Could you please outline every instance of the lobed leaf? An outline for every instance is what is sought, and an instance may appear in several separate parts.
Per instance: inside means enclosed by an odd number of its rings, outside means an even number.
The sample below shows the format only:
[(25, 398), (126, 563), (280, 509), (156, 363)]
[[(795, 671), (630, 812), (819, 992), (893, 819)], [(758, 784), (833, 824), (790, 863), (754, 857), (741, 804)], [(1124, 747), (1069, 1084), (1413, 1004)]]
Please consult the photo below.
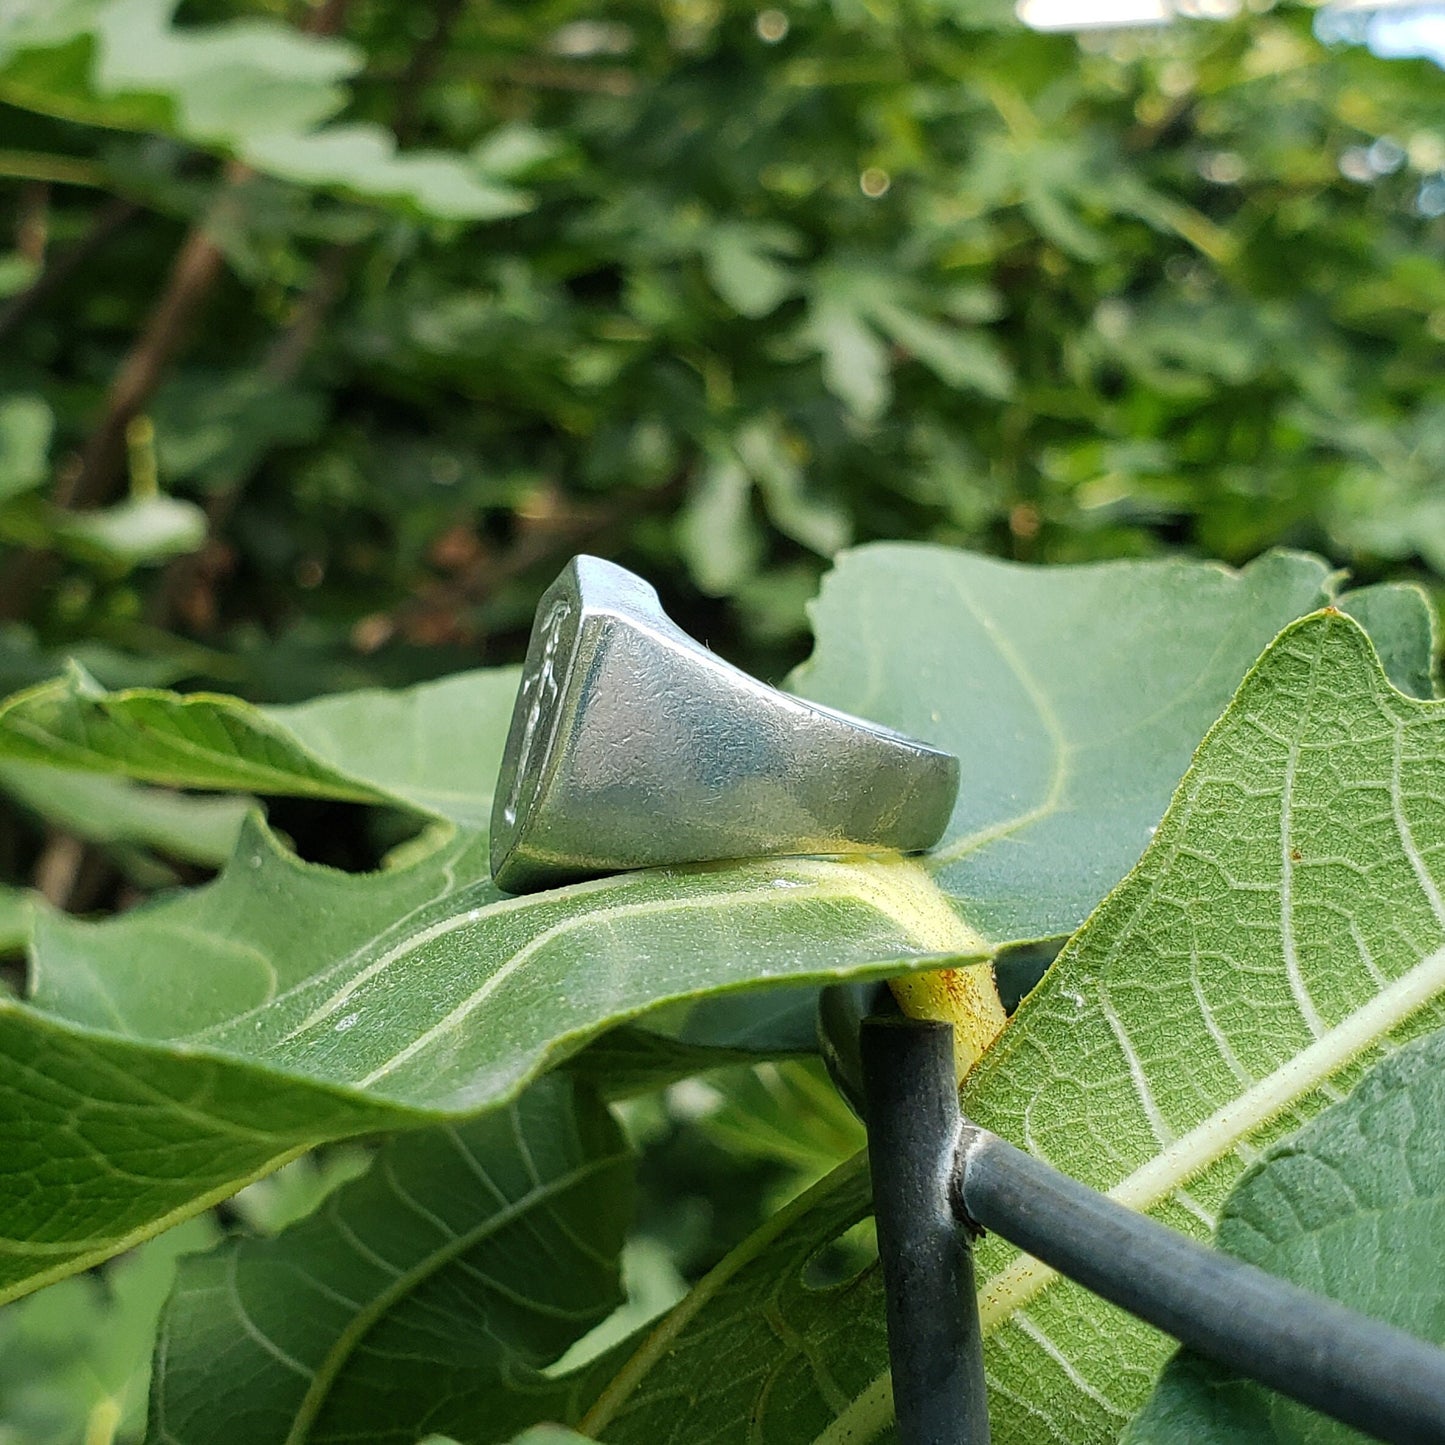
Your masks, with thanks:
[(308, 133), (266, 134), (246, 138), (242, 149), (246, 160), (258, 169), (302, 185), (339, 189), (376, 199), (406, 202), (425, 216), (454, 221), (480, 221), (516, 215), (530, 208), (529, 198), (515, 188), (498, 182), (467, 157), (434, 150), (400, 150), (391, 132), (374, 124), (350, 123)]
[(0, 1228), (0, 1289), (13, 1294), (117, 1251), (180, 1213), (193, 1212), (319, 1141), (378, 1129), (410, 1128), (495, 1107), (599, 1032), (668, 1000), (776, 983), (881, 975), (976, 954), (977, 944), (913, 862), (800, 860), (626, 874), (527, 897), (505, 898), (488, 881), (485, 838), (465, 832), (413, 864), (358, 877), (298, 862), (254, 821), (217, 882), (98, 925), (47, 914), (35, 929), (33, 1003), (0, 1005), (0, 1050), (11, 1066), (0, 1086), (0, 1132), (21, 1142), (5, 1165), (14, 1183)]
[(21, 0), (0, 17), (0, 97), (12, 105), (91, 124), (168, 133), (195, 145), (233, 155), (257, 170), (295, 182), (408, 205), (424, 215), (453, 220), (484, 220), (516, 214), (530, 205), (524, 195), (490, 177), (478, 160), (464, 154), (437, 151), (399, 152), (392, 134), (367, 124), (327, 124), (348, 100), (344, 82), (359, 74), (364, 59), (354, 47), (335, 39), (306, 35), (275, 21), (252, 19), (207, 26), (175, 26), (175, 0)]

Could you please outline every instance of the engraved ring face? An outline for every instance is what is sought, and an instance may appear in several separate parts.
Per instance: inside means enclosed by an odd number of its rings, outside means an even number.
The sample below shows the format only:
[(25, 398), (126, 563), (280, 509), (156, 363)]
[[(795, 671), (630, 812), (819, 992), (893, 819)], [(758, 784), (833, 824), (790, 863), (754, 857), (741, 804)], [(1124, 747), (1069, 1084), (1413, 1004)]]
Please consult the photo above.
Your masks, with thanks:
[(947, 826), (957, 794), (958, 760), (931, 745), (767, 687), (696, 643), (667, 619), (652, 588), (632, 573), (595, 557), (579, 556), (557, 578), (540, 602), (494, 797), (490, 848), (494, 881), (509, 892), (532, 891), (612, 871), (744, 857), (923, 849), (934, 845)]
[(524, 791), (530, 797), (535, 794), (542, 765), (553, 735), (557, 704), (562, 684), (562, 671), (567, 659), (561, 656), (565, 624), (574, 614), (573, 604), (564, 596), (553, 602), (537, 625), (541, 646), (535, 662), (530, 659), (524, 671), (516, 707), (521, 729), (512, 778), (503, 806), (502, 818), (508, 829), (515, 826)]
[(560, 719), (560, 706), (577, 642), (578, 601), (553, 585), (539, 606), (509, 730), (492, 810), (491, 847), (494, 865), (500, 849), (508, 848), (534, 807), (555, 747)]

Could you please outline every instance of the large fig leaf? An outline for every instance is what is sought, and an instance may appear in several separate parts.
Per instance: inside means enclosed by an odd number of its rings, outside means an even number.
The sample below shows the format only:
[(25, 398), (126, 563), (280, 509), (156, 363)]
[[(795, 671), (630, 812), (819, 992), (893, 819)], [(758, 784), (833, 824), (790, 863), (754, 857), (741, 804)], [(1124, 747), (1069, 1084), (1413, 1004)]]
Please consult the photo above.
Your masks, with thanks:
[[(964, 1109), (980, 1123), (1117, 1199), (1195, 1235), (1208, 1234), (1232, 1185), (1259, 1153), (1346, 1091), (1375, 1057), (1445, 1021), (1445, 703), (1409, 699), (1390, 686), (1365, 635), (1350, 618), (1331, 610), (1295, 624), (1268, 650), (1202, 745), (1141, 863), (1093, 914), (964, 1085)], [(884, 1349), (831, 1352), (846, 1311), (863, 1341), (883, 1310), (876, 1272), (819, 1301), (778, 1270), (781, 1259), (808, 1260), (866, 1207), (865, 1177), (855, 1163), (818, 1187), (815, 1206), (744, 1249), (678, 1308), (664, 1351), (646, 1345), (594, 1395), (585, 1422), (617, 1445), (696, 1439), (676, 1401), (709, 1352), (735, 1339), (734, 1368), (755, 1384), (717, 1398), (710, 1439), (860, 1445), (888, 1434), (893, 1417)], [(1080, 1445), (1113, 1440), (1143, 1400), (1168, 1351), (1164, 1338), (994, 1239), (983, 1240), (977, 1255), (995, 1440)], [(761, 1290), (773, 1327), (766, 1337), (755, 1328)]]
[[(1407, 1045), (1371, 1069), (1350, 1096), (1271, 1149), (1249, 1169), (1223, 1207), (1216, 1238), (1217, 1246), (1295, 1283), (1445, 1345), (1445, 1279), (1438, 1266), (1445, 1253), (1445, 1031)], [(1126, 1434), (1127, 1445), (1168, 1445), (1184, 1439), (1199, 1445), (1246, 1441), (1348, 1445), (1364, 1437), (1182, 1350), (1169, 1365), (1149, 1402)]]
[(382, 1148), (368, 1174), (332, 1194), (318, 1213), (273, 1238), (236, 1240), (184, 1263), (162, 1323), (151, 1403), (151, 1440), (159, 1444), (413, 1440), (429, 1429), (457, 1434), (460, 1439), (501, 1441), (538, 1418), (533, 1397), (556, 1392), (539, 1370), (619, 1303), (618, 1254), (631, 1212), (631, 1162), (615, 1122), (589, 1095), (555, 1075), (540, 1082), (507, 1108), (461, 1125), (402, 1137)]
[(487, 880), (484, 838), (466, 833), (412, 865), (360, 877), (300, 863), (253, 822), (228, 870), (213, 884), (98, 925), (47, 914), (36, 922), (34, 1003), (0, 1002), (0, 1135), (13, 1142), (4, 1166), (18, 1186), (6, 1191), (0, 1242), (0, 1291), (13, 1294), (112, 1253), (321, 1140), (376, 1129), (412, 1127), (496, 1106), (597, 1032), (667, 1000), (764, 983), (885, 974), (978, 954), (976, 943), (915, 864), (898, 858), (839, 862), (805, 860), (628, 874), (527, 897), (505, 898)]
[[(0, 1128), (22, 1141), (8, 1161), (19, 1187), (0, 1216), (0, 1290), (19, 1292), (116, 1251), (318, 1141), (369, 1130), (412, 1127), (494, 1107), (596, 1034), (666, 1002), (752, 986), (878, 976), (981, 954), (972, 911), (1031, 935), (1066, 928), (1122, 869), (1164, 804), (1171, 775), (1144, 766), (1146, 747), (1179, 746), (1182, 759), (1258, 643), (1327, 585), (1322, 563), (1284, 555), (1238, 573), (1175, 562), (1033, 574), (930, 547), (861, 553), (855, 595), (875, 604), (855, 645), (869, 665), (846, 687), (836, 664), (850, 620), (824, 600), (813, 680), (831, 679), (827, 699), (955, 744), (966, 759), (987, 756), (1014, 780), (1012, 802), (972, 773), (966, 787), (1011, 807), (1046, 789), (1059, 756), (1020, 737), (1015, 760), (995, 742), (1000, 709), (979, 707), (973, 687), (1003, 655), (1028, 659), (1054, 699), (1049, 712), (1083, 738), (1126, 688), (1146, 715), (1130, 758), (1104, 738), (1069, 745), (1067, 789), (1009, 843), (1006, 827), (980, 856), (1016, 846), (1015, 868), (973, 869), (954, 835), (937, 880), (903, 860), (802, 861), (672, 870), (614, 878), (524, 899), (505, 899), (489, 886), (482, 833), (514, 674), (472, 674), (392, 698), (370, 693), (269, 713), (231, 700), (143, 691), (106, 694), (79, 676), (22, 694), (0, 711), (0, 754), (173, 784), (352, 797), (442, 814), (460, 825), (397, 868), (359, 878), (301, 865), (253, 825), (218, 882), (97, 926), (46, 916), (34, 932), (34, 1002), (0, 1008), (0, 1049), (14, 1064), (0, 1086)], [(1113, 617), (1090, 638), (1066, 627), (1070, 615), (1087, 610)], [(1081, 807), (1116, 791), (1130, 802), (1089, 820)], [(1137, 674), (1120, 676), (1118, 632), (1132, 638)], [(997, 598), (990, 613), (952, 601), (981, 589)], [(1063, 627), (1068, 646), (1047, 647), (1047, 627)], [(1129, 765), (1150, 775), (1154, 791), (1129, 781)], [(1030, 603), (1029, 582), (1041, 586), (1049, 608)], [(1030, 705), (1023, 700), (1010, 725), (1024, 730)]]
[(796, 689), (810, 698), (878, 720), (945, 747), (962, 761), (959, 800), (949, 829), (927, 863), (938, 883), (982, 934), (998, 943), (1068, 934), (1137, 860), (1204, 731), (1225, 706), (1248, 666), (1287, 622), (1328, 601), (1331, 579), (1321, 562), (1299, 554), (1271, 553), (1240, 572), (1178, 560), (1037, 569), (931, 547), (886, 543), (846, 553), (826, 579), (813, 611), (816, 652), (794, 677)]

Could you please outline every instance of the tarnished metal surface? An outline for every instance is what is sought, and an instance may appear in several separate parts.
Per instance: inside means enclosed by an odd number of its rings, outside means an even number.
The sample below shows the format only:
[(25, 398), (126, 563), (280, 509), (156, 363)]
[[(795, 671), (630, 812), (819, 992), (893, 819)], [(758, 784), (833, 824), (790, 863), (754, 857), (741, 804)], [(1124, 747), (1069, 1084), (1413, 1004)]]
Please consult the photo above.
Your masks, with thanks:
[(958, 787), (958, 760), (926, 743), (769, 688), (699, 645), (668, 619), (652, 586), (625, 569), (592, 556), (575, 557), (541, 599), (497, 786), (492, 816), (491, 861), (495, 881), (508, 892), (532, 891), (607, 872), (659, 865), (743, 857), (925, 849), (939, 839), (951, 815)]

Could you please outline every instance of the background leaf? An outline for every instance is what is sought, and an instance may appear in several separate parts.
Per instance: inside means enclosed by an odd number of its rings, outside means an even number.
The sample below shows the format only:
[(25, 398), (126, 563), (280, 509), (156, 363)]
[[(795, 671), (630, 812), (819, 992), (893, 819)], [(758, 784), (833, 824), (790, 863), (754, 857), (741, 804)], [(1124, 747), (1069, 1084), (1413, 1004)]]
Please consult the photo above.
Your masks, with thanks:
[(0, 764), (0, 782), (11, 796), (76, 836), (100, 842), (139, 842), (165, 855), (220, 868), (233, 854), (250, 802), (234, 797), (194, 798), (166, 790), (142, 787), (120, 778), (14, 761)]
[(34, 396), (9, 396), (0, 401), (0, 504), (39, 485), (45, 480), (48, 469), (48, 456), (53, 426), (53, 418), (50, 408), (41, 398)]
[(109, 508), (77, 514), (60, 520), (55, 535), (63, 544), (91, 552), (124, 569), (195, 551), (206, 538), (205, 514), (195, 504), (162, 495), (129, 499)]
[(514, 188), (497, 184), (465, 158), (438, 152), (399, 152), (394, 136), (382, 127), (368, 124), (332, 125), (319, 132), (248, 136), (242, 151), (249, 163), (264, 171), (303, 184), (342, 189), (369, 198), (410, 202), (423, 215), (454, 221), (477, 221), (515, 215), (530, 208), (526, 196)]
[[(574, 1379), (576, 1420), (585, 1435), (609, 1441), (681, 1445), (695, 1439), (699, 1416), (705, 1417), (710, 1435), (718, 1441), (745, 1440), (751, 1430), (764, 1429), (779, 1442), (815, 1440), (847, 1407), (852, 1389), (874, 1375), (887, 1350), (881, 1295), (871, 1269), (839, 1282), (818, 1266), (826, 1248), (869, 1213), (872, 1195), (861, 1156), (785, 1207), (703, 1279), (664, 1320)], [(678, 1391), (705, 1381), (705, 1392), (696, 1404), (682, 1404)]]
[(84, 674), (73, 668), (66, 677), (16, 695), (0, 707), (0, 754), (9, 759), (129, 775), (147, 781), (217, 789), (337, 797), (361, 801), (383, 801), (383, 793), (314, 756), (291, 735), (254, 708), (231, 698), (201, 694), (182, 698), (175, 694), (140, 690), (109, 695)]
[(74, 1445), (75, 1441), (134, 1437), (144, 1422), (154, 1332), (181, 1255), (210, 1247), (219, 1233), (211, 1219), (196, 1219), (168, 1231), (101, 1272), (69, 1280), (0, 1313), (0, 1439), (15, 1445)]
[(1437, 656), (1435, 614), (1427, 596), (1418, 588), (1407, 584), (1381, 584), (1371, 587), (1343, 592), (1337, 604), (1362, 624), (1369, 634), (1392, 684), (1410, 696), (1432, 698), (1438, 694)]
[[(615, 1123), (589, 1096), (557, 1077), (541, 1081), (507, 1108), (459, 1128), (423, 1132), (385, 1145), (365, 1176), (330, 1195), (322, 1211), (271, 1240), (236, 1240), (184, 1264), (159, 1337), (150, 1439), (159, 1442), (414, 1440), (419, 1429), (439, 1430), (467, 1441), (503, 1441), (535, 1417), (528, 1390), (544, 1398), (549, 1387), (539, 1370), (618, 1303), (617, 1256), (630, 1212), (631, 1162)], [(520, 1397), (508, 1413), (506, 1391)]]
[[(1300, 1285), (1437, 1343), (1445, 1343), (1445, 1290), (1434, 1267), (1445, 1244), (1445, 1034), (1438, 1032), (1409, 1044), (1371, 1069), (1349, 1095), (1251, 1165), (1222, 1207), (1216, 1238), (1218, 1247)], [(1361, 1435), (1182, 1350), (1170, 1363), (1146, 1406), (1124, 1434), (1128, 1445), (1173, 1441), (1354, 1441)]]
[(437, 152), (399, 154), (392, 133), (370, 124), (324, 125), (345, 103), (344, 83), (362, 67), (357, 50), (339, 40), (299, 34), (289, 26), (253, 18), (204, 27), (175, 27), (176, 0), (75, 0), (58, 8), (43, 2), (14, 6), (0, 32), (0, 98), (43, 112), (110, 126), (167, 130), (192, 143), (234, 154), (258, 170), (304, 184), (336, 188), (385, 201), (404, 200), (426, 215), (478, 221), (516, 213), (528, 204), (518, 192), (491, 182), (467, 156)]
[(19, 951), (29, 939), (33, 902), (33, 896), (26, 890), (4, 885), (0, 887), (0, 949), (6, 952)]

